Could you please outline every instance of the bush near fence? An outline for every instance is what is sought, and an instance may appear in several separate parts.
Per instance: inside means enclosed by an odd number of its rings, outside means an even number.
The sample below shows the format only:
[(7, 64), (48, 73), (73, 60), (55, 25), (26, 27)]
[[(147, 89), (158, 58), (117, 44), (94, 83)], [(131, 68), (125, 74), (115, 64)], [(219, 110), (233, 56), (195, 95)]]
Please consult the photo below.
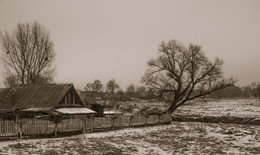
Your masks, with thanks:
[[(171, 122), (171, 114), (164, 114), (160, 116), (154, 115), (146, 116), (142, 115), (110, 117), (98, 117), (81, 119), (79, 118), (73, 118), (62, 120), (62, 122), (58, 124), (57, 128), (59, 135), (64, 135), (61, 133), (76, 132), (81, 131), (83, 132), (88, 131), (92, 132), (93, 131), (107, 130), (125, 127), (129, 127), (142, 126), (169, 123)], [(30, 119), (22, 119), (17, 122), (13, 121), (0, 121), (0, 140), (7, 139), (17, 139), (20, 131), (22, 132), (22, 138), (45, 137), (54, 136), (55, 124), (48, 120)]]

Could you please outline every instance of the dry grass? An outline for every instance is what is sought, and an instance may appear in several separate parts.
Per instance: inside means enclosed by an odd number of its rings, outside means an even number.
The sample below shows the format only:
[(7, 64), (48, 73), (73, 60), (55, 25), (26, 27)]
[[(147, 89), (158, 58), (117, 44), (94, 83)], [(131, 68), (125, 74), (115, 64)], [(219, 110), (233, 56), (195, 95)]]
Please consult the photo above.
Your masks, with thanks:
[(207, 116), (214, 116), (219, 117), (223, 116), (234, 117), (250, 117), (254, 118), (259, 117), (260, 109), (260, 101), (257, 99), (241, 99), (233, 100), (229, 99), (231, 100), (211, 100), (206, 102), (202, 100), (195, 100), (190, 102), (176, 110), (174, 113), (180, 115), (186, 115)]

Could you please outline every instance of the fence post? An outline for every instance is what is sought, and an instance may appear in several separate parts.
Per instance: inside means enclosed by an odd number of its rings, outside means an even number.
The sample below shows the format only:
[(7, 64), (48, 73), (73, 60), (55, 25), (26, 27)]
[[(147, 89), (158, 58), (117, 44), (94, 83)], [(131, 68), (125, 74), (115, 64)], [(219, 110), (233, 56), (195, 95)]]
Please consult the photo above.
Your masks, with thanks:
[(111, 117), (112, 121), (111, 129), (113, 129), (115, 121), (118, 117), (119, 116), (113, 116)]
[(132, 114), (129, 119), (129, 127), (131, 127), (131, 122), (134, 116)]
[(162, 114), (157, 114), (159, 118), (158, 119), (158, 124), (160, 125), (161, 124), (160, 119), (160, 118)]
[(87, 125), (87, 117), (85, 117), (84, 122), (83, 133), (86, 133)]
[(82, 129), (82, 133), (85, 133), (86, 131), (87, 125), (87, 121), (86, 123), (87, 119), (87, 116), (82, 116), (84, 117), (80, 117), (81, 121), (83, 121), (83, 125), (84, 124)]
[(0, 119), (0, 140), (2, 137), (2, 119)]
[(96, 117), (91, 116), (90, 118), (92, 122), (91, 129), (90, 127), (90, 132), (93, 132), (94, 128), (94, 118)]
[(150, 115), (144, 115), (145, 119), (145, 126), (147, 126), (147, 119), (148, 119)]

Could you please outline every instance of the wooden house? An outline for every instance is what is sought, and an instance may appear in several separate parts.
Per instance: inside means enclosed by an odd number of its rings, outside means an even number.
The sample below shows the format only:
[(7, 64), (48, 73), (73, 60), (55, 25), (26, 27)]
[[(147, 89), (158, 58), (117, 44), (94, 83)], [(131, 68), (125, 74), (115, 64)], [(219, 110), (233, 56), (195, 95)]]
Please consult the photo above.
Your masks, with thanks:
[(12, 114), (18, 112), (21, 114), (21, 117), (33, 117), (43, 115), (83, 115), (94, 114), (95, 112), (87, 108), (86, 108), (75, 89), (73, 84), (30, 84), (26, 85), (19, 85), (13, 88), (8, 88), (0, 91), (0, 112), (5, 115)]

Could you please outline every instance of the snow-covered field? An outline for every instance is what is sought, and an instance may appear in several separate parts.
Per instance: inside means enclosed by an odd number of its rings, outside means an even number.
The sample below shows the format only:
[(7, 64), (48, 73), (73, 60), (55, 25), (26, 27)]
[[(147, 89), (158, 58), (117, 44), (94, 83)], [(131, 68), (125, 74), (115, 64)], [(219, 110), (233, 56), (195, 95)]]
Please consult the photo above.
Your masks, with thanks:
[(174, 112), (175, 114), (188, 115), (211, 116), (220, 116), (241, 117), (250, 117), (255, 118), (260, 117), (260, 101), (257, 99), (243, 99), (233, 100), (229, 99), (231, 100), (214, 100), (205, 102), (202, 100), (195, 100), (181, 107)]
[[(83, 134), (75, 136), (62, 138), (40, 139), (5, 141), (0, 141), (0, 154), (87, 154), (91, 155), (108, 154), (112, 154), (116, 155), (121, 154), (139, 155), (150, 154), (166, 155), (171, 154), (260, 154), (260, 126), (248, 125), (226, 124), (221, 123), (217, 124), (211, 123), (187, 122), (173, 122), (169, 125), (165, 125), (139, 128), (133, 128), (104, 132)], [(258, 100), (223, 100), (221, 101), (211, 101), (207, 103), (199, 101), (185, 106), (176, 111), (176, 113), (186, 115), (184, 114), (204, 116), (224, 116), (255, 117), (260, 117), (260, 105)]]
[(133, 155), (156, 154), (160, 155), (177, 154), (175, 153), (184, 154), (228, 154), (232, 153), (236, 154), (240, 153), (247, 154), (260, 154), (260, 126), (250, 126), (231, 124), (216, 124), (192, 122), (174, 122), (170, 125), (166, 125), (150, 127), (126, 129), (106, 132), (95, 133), (91, 133), (69, 137), (62, 138), (23, 140), (3, 142), (0, 142), (0, 154), (88, 154), (92, 155), (99, 154), (128, 154)]

